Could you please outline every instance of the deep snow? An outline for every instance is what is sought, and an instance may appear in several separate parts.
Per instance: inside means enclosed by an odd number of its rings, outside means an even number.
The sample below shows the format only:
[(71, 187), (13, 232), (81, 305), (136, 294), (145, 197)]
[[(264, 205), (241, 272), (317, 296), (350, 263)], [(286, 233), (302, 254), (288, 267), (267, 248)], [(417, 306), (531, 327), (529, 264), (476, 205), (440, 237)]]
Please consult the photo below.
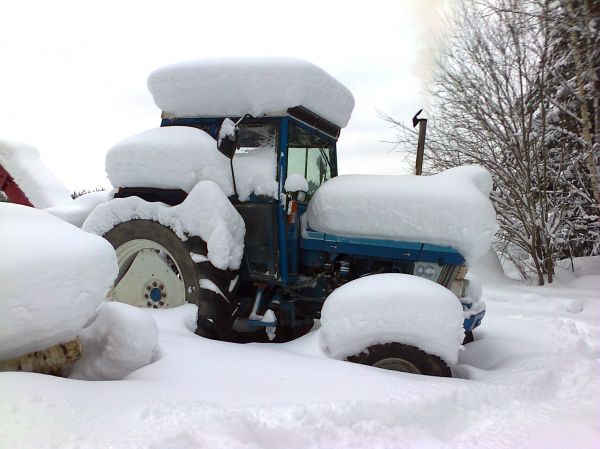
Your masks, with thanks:
[(113, 248), (106, 240), (83, 231), (45, 212), (29, 207), (0, 202), (0, 360), (12, 358), (73, 340), (93, 316), (97, 307), (105, 298), (118, 272), (116, 257)]
[[(466, 346), (453, 370), (454, 379), (424, 377), (375, 369), (327, 358), (319, 346), (319, 328), (300, 339), (286, 344), (239, 345), (207, 340), (193, 334), (196, 308), (190, 305), (171, 310), (145, 311), (158, 322), (160, 359), (117, 382), (86, 382), (25, 373), (0, 373), (0, 448), (9, 448), (216, 448), (463, 448), (594, 449), (600, 441), (598, 398), (600, 394), (600, 289), (579, 289), (571, 286), (533, 287), (503, 281), (500, 276), (495, 284), (483, 284), (488, 313), (473, 343)], [(568, 311), (573, 300), (582, 303), (582, 312)]]

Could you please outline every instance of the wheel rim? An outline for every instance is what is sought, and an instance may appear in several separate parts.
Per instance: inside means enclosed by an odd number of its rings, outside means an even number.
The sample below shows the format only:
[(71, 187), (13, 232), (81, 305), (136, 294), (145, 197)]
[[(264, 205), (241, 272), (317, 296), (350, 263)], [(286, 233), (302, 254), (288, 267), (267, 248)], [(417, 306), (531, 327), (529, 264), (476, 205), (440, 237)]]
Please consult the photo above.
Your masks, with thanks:
[(404, 359), (400, 358), (391, 357), (377, 361), (373, 366), (378, 368), (409, 373), (417, 374), (421, 374), (419, 369), (412, 363)]
[(111, 292), (112, 299), (139, 307), (166, 308), (178, 306), (185, 303), (185, 285), (181, 270), (172, 254), (161, 245), (153, 241), (145, 239), (136, 239), (124, 243), (116, 249), (117, 261), (119, 268), (119, 275)]

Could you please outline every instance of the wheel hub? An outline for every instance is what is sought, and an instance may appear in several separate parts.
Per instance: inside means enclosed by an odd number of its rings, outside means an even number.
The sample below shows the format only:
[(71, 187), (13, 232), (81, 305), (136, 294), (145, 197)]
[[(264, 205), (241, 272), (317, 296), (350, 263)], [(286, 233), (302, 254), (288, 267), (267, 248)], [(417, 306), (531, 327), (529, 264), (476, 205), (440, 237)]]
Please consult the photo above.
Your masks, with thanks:
[(414, 364), (407, 360), (401, 358), (389, 357), (390, 358), (381, 359), (372, 366), (379, 368), (390, 370), (403, 372), (415, 374), (421, 374), (418, 368)]
[(178, 306), (185, 303), (185, 291), (184, 282), (180, 274), (179, 268), (170, 253), (163, 247), (154, 241), (138, 239), (127, 242), (116, 249), (120, 273), (113, 290), (112, 295), (116, 300), (140, 307), (163, 308)]

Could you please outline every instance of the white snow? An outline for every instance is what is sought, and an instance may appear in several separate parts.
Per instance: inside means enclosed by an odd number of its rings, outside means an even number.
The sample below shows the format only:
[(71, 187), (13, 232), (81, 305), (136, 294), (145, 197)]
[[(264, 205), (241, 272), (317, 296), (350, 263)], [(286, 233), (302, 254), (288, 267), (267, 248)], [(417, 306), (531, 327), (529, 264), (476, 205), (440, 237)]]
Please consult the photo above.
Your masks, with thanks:
[(301, 191), (308, 192), (308, 183), (306, 179), (301, 175), (296, 174), (292, 174), (287, 177), (285, 183), (284, 188), (286, 192), (297, 192)]
[(151, 129), (122, 140), (113, 146), (106, 154), (106, 171), (109, 179), (114, 187), (150, 187), (170, 189), (181, 189), (189, 193), (200, 180), (209, 180), (215, 182), (229, 196), (233, 191), (230, 172), (229, 160), (217, 150), (216, 141), (204, 131), (192, 127), (175, 126)]
[(87, 193), (76, 198), (72, 201), (64, 205), (44, 209), (44, 211), (64, 220), (69, 223), (75, 226), (80, 227), (95, 207), (107, 201), (111, 198), (111, 192), (101, 191)]
[(349, 121), (354, 105), (354, 100), (350, 91), (325, 71), (310, 63), (299, 59), (270, 57), (272, 58), (225, 58), (200, 60), (177, 63), (160, 68), (151, 73), (148, 79), (148, 87), (154, 98), (155, 103), (163, 111), (165, 117), (240, 117), (246, 114), (250, 114), (256, 117), (285, 115), (288, 108), (302, 106), (308, 109), (340, 127), (345, 127)]
[(455, 247), (470, 263), (487, 253), (497, 228), (495, 212), (489, 198), (492, 185), (491, 177), (485, 169), (473, 165), (451, 169), (433, 176), (408, 176), (350, 175), (339, 176), (328, 181), (313, 196), (308, 209), (308, 225), (314, 230), (343, 236), (414, 241)]
[[(112, 147), (108, 152), (106, 158), (106, 172), (113, 187), (149, 187), (169, 189), (181, 189), (188, 193), (199, 181), (206, 180), (215, 182), (227, 196), (232, 196), (234, 192), (229, 159), (218, 151), (216, 141), (204, 131), (195, 128), (182, 126), (174, 126), (151, 129), (125, 139)], [(276, 171), (276, 154), (273, 148), (259, 148), (238, 152), (233, 160), (237, 189), (240, 201), (246, 201), (252, 194), (276, 197), (277, 192)]]
[(388, 273), (369, 276), (351, 281), (335, 290), (329, 295), (322, 310), (321, 319), (321, 343), (325, 352), (338, 359), (345, 359), (349, 356), (358, 354), (372, 345), (395, 342), (416, 346), (427, 353), (436, 355), (450, 364), (456, 364), (464, 335), (462, 306), (454, 294), (439, 284), (419, 277), (405, 274)]
[[(476, 341), (465, 346), (450, 379), (396, 373), (328, 358), (320, 348), (320, 329), (290, 343), (237, 345), (204, 339), (195, 335), (196, 307), (189, 304), (174, 309), (148, 311), (159, 327), (160, 359), (117, 382), (85, 382), (25, 373), (0, 373), (0, 433), (4, 446), (24, 449), (51, 448), (184, 448), (205, 447), (257, 449), (302, 448), (512, 449), (584, 449), (596, 447), (600, 439), (598, 398), (600, 394), (600, 301), (597, 292), (564, 287), (536, 287), (508, 285), (484, 285), (484, 296), (489, 310), (481, 327), (475, 331)], [(580, 300), (584, 310), (574, 315), (561, 308), (565, 300)], [(525, 295), (535, 295), (538, 299), (528, 302)]]
[[(27, 373), (0, 373), (0, 447), (25, 449), (52, 448), (228, 448), (253, 449), (298, 448), (515, 449), (585, 449), (598, 447), (600, 412), (600, 294), (588, 281), (600, 275), (600, 257), (574, 259), (575, 273), (559, 272), (561, 280), (552, 286), (535, 287), (516, 282), (483, 283), (483, 298), (487, 304), (487, 316), (475, 333), (476, 341), (465, 346), (452, 370), (452, 379), (398, 373), (332, 359), (321, 350), (323, 327), (287, 344), (234, 344), (204, 339), (194, 334), (198, 308), (190, 304), (167, 310), (137, 310), (113, 303), (103, 305), (106, 321), (95, 323), (98, 339), (106, 334), (107, 351), (98, 358), (112, 361), (111, 373), (128, 366), (129, 358), (112, 358), (111, 336), (131, 334), (130, 344), (143, 347), (147, 355), (156, 335), (147, 314), (158, 326), (158, 351), (151, 356), (151, 363), (114, 382), (84, 381)], [(27, 306), (32, 294), (42, 292), (48, 316), (69, 320), (71, 309), (78, 309), (80, 294), (91, 285), (82, 279), (102, 269), (104, 257), (96, 257), (99, 240), (55, 218), (35, 210), (0, 204), (0, 291), (0, 306), (5, 304), (7, 285), (19, 293), (19, 302)], [(66, 241), (83, 254), (80, 265), (58, 271)], [(29, 315), (20, 324), (23, 335), (39, 332), (38, 315)], [(71, 283), (79, 289), (66, 297), (49, 296), (48, 291), (57, 291)], [(0, 332), (5, 331), (5, 310), (0, 310)], [(492, 263), (477, 271), (478, 275), (498, 268)], [(378, 286), (361, 299), (366, 303), (378, 292)], [(68, 306), (56, 312), (51, 307), (68, 301)], [(7, 223), (18, 220), (20, 233)], [(125, 348), (119, 344), (113, 350), (123, 355)], [(39, 288), (40, 282), (48, 285), (50, 290)], [(117, 319), (124, 312), (128, 320)]]
[(219, 149), (223, 139), (228, 138), (233, 141), (235, 138), (235, 134), (236, 126), (234, 122), (227, 117), (222, 123), (219, 129), (218, 140)]
[(84, 352), (83, 358), (75, 363), (70, 376), (75, 379), (94, 380), (117, 380), (122, 379), (134, 371), (148, 364), (157, 356), (158, 328), (152, 316), (144, 309), (140, 309), (126, 304), (115, 302), (105, 302), (99, 308), (98, 315), (90, 325), (82, 330), (79, 336)]
[(137, 197), (119, 198), (97, 206), (84, 223), (82, 229), (98, 235), (103, 235), (119, 224), (134, 219), (152, 220), (170, 228), (184, 241), (190, 236), (198, 236), (207, 243), (208, 249), (207, 257), (215, 267), (222, 269), (238, 269), (241, 261), (244, 245), (245, 225), (242, 218), (218, 186), (213, 181), (201, 181), (191, 191), (183, 203), (174, 207), (170, 207), (162, 203), (149, 203)]
[(89, 234), (47, 213), (28, 207), (0, 202), (0, 359), (9, 359), (74, 339), (91, 318), (97, 307), (105, 298), (118, 271), (114, 250), (107, 241), (97, 236)]
[(6, 169), (33, 206), (39, 209), (67, 205), (73, 201), (68, 190), (43, 163), (36, 148), (26, 144), (8, 140), (0, 139), (0, 165)]

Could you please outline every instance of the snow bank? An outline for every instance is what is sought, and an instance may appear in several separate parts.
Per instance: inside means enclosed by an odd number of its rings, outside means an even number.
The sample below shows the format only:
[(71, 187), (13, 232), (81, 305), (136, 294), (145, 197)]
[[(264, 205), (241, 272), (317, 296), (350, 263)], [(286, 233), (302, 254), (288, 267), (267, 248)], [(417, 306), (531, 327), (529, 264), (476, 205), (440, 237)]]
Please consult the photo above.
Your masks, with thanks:
[(44, 211), (64, 220), (73, 225), (79, 227), (81, 227), (86, 218), (96, 206), (105, 202), (110, 198), (112, 192), (101, 191), (96, 192), (92, 192), (79, 196), (69, 203), (64, 205), (44, 209)]
[(45, 165), (41, 160), (37, 149), (29, 145), (7, 140), (0, 140), (0, 165), (6, 169), (34, 207), (41, 209), (69, 204), (72, 200), (68, 190)]
[(83, 358), (76, 362), (70, 375), (71, 378), (89, 380), (115, 380), (122, 379), (134, 371), (149, 364), (157, 355), (158, 327), (151, 315), (144, 310), (123, 303), (113, 302), (106, 302), (99, 307), (98, 315), (91, 325), (83, 329), (80, 334), (80, 339), (84, 353)]
[(119, 224), (133, 219), (143, 219), (156, 221), (173, 230), (182, 241), (187, 240), (187, 236), (198, 236), (207, 243), (209, 261), (219, 269), (239, 269), (244, 247), (245, 225), (243, 219), (217, 185), (210, 181), (202, 181), (194, 187), (184, 202), (177, 206), (170, 207), (162, 203), (149, 203), (137, 197), (119, 198), (98, 206), (84, 222), (82, 229), (98, 235), (103, 235)]
[(397, 176), (345, 175), (334, 178), (324, 184), (316, 193), (309, 204), (308, 213), (308, 223), (311, 228), (322, 232), (345, 236), (415, 241), (455, 247), (469, 261), (473, 261), (485, 254), (497, 229), (494, 209), (489, 200), (492, 183), (490, 174), (483, 168), (472, 166), (454, 168), (433, 176)]
[(167, 117), (240, 117), (248, 113), (254, 116), (270, 116), (285, 115), (288, 108), (302, 106), (321, 116), (340, 127), (345, 127), (349, 121), (354, 105), (354, 100), (350, 91), (322, 69), (306, 61), (290, 58), (225, 58), (190, 61), (165, 66), (151, 73), (148, 79), (148, 87), (154, 98), (156, 104)]
[(106, 296), (118, 271), (114, 250), (106, 240), (85, 232), (47, 213), (25, 206), (0, 203), (0, 247), (2, 251), (0, 259), (0, 359), (8, 359), (72, 340), (93, 315), (98, 305)]
[[(108, 152), (106, 158), (106, 171), (109, 179), (114, 187), (149, 187), (171, 189), (181, 189), (189, 193), (199, 181), (206, 180), (215, 182), (228, 197), (234, 193), (229, 159), (218, 151), (216, 141), (209, 134), (196, 128), (180, 126), (151, 129), (123, 140), (112, 147)], [(277, 196), (276, 167), (276, 154), (273, 149), (257, 148), (243, 153), (239, 153), (233, 158), (238, 194), (241, 201), (247, 200), (251, 194), (273, 196)]]
[(334, 358), (343, 359), (361, 352), (371, 345), (395, 342), (416, 346), (428, 353), (437, 355), (451, 365), (456, 363), (464, 335), (462, 306), (454, 294), (442, 286), (431, 281), (411, 275), (387, 273), (365, 277), (350, 282), (337, 289), (328, 296), (322, 309), (320, 339), (323, 349)]

